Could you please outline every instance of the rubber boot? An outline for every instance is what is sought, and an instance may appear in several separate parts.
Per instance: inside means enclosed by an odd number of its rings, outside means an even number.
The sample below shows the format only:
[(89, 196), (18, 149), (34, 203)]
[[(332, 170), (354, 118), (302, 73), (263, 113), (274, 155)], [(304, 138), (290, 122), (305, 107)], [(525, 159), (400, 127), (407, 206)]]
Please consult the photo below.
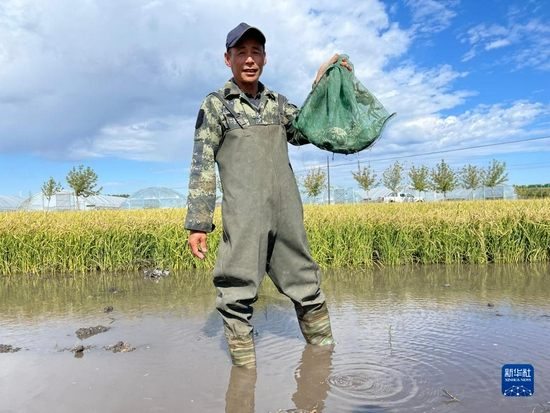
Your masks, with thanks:
[(252, 334), (244, 336), (232, 336), (226, 332), (226, 337), (232, 362), (235, 367), (241, 367), (251, 369), (256, 367), (256, 361), (254, 341)]
[(315, 345), (333, 345), (337, 342), (333, 339), (328, 309), (325, 302), (319, 306), (303, 307), (299, 305), (295, 305), (296, 311), (297, 312), (299, 325), (303, 335), (307, 343)]

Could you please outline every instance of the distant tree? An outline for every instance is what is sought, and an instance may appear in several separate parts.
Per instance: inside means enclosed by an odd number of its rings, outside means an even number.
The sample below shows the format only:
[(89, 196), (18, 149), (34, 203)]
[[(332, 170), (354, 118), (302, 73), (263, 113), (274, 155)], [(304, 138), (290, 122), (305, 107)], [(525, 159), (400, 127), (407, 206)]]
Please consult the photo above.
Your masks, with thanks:
[(77, 209), (79, 209), (78, 202), (78, 197), (81, 196), (85, 198), (94, 195), (98, 195), (103, 188), (95, 189), (98, 178), (97, 174), (89, 167), (84, 168), (84, 166), (80, 165), (77, 170), (74, 166), (69, 172), (66, 178), (67, 183), (73, 190), (77, 204)]
[(48, 181), (44, 182), (41, 188), (41, 190), (43, 194), (46, 198), (48, 202), (47, 207), (49, 210), (51, 198), (56, 194), (62, 191), (63, 189), (62, 185), (56, 181), (55, 181), (53, 177), (50, 177)]
[(327, 186), (326, 181), (326, 175), (324, 171), (320, 168), (312, 168), (308, 173), (306, 177), (301, 180), (301, 184), (304, 188), (303, 192), (314, 199), (315, 203), (317, 196), (321, 194), (323, 190), (325, 190)]
[(118, 197), (125, 198), (129, 198), (130, 196), (130, 194), (108, 194), (109, 196)]
[(422, 167), (417, 168), (413, 165), (409, 171), (408, 175), (411, 180), (412, 186), (413, 189), (418, 191), (420, 197), (420, 193), (426, 191), (430, 188), (429, 175), (429, 168), (425, 166), (420, 166)]
[(463, 167), (458, 176), (460, 183), (464, 189), (471, 190), (471, 196), (473, 200), (475, 197), (475, 190), (480, 187), (483, 181), (484, 177), (484, 170), (481, 168), (469, 164), (469, 165)]
[(508, 173), (505, 173), (506, 166), (506, 162), (500, 162), (495, 159), (494, 158), (485, 171), (483, 182), (484, 186), (491, 188), (492, 192), (492, 198), (494, 198), (494, 188), (499, 185), (503, 184), (504, 182), (508, 181)]
[(393, 165), (389, 166), (383, 173), (382, 181), (383, 185), (394, 192), (398, 192), (399, 187), (403, 179), (403, 173), (404, 169), (402, 165), (397, 160)]
[(443, 194), (445, 200), (447, 192), (454, 190), (458, 185), (458, 179), (456, 173), (448, 166), (442, 158), (441, 163), (437, 164), (435, 169), (432, 169), (430, 175), (432, 181), (433, 189)]
[(369, 193), (370, 190), (378, 186), (380, 184), (375, 182), (377, 176), (371, 168), (370, 165), (365, 167), (361, 170), (360, 164), (358, 161), (358, 172), (351, 172), (354, 178), (357, 182), (360, 188), (367, 192), (367, 198), (370, 198)]

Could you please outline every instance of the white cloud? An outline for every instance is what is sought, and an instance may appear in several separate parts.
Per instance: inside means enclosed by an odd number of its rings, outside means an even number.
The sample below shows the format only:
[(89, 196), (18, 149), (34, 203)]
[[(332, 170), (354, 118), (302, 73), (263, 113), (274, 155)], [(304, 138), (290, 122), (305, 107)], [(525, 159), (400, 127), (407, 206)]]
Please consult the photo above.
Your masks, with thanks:
[(438, 33), (448, 28), (451, 24), (452, 20), (458, 14), (451, 8), (456, 6), (459, 2), (455, 0), (407, 0), (406, 4), (411, 8), (414, 25), (414, 31), (418, 33)]
[[(487, 51), (508, 47), (507, 54), (497, 59), (494, 64), (512, 64), (516, 70), (526, 67), (532, 67), (542, 70), (550, 70), (550, 25), (530, 16), (526, 17), (519, 13), (511, 13), (509, 22), (505, 25), (496, 24), (489, 26), (482, 24), (475, 26), (467, 31), (468, 42), (474, 46), (468, 54), (463, 57), (463, 61), (469, 60), (480, 53), (471, 52), (480, 46)], [(523, 17), (525, 21), (519, 21)]]
[(379, 80), (389, 92), (386, 98), (386, 90), (380, 90), (379, 97), (390, 110), (398, 113), (400, 118), (409, 118), (431, 114), (463, 104), (468, 96), (472, 96), (475, 92), (462, 90), (450, 91), (452, 84), (456, 79), (467, 76), (467, 73), (455, 72), (448, 64), (437, 68), (423, 69), (410, 65), (406, 65), (388, 73), (388, 78)]
[(475, 48), (472, 48), (463, 56), (461, 60), (462, 62), (466, 62), (472, 59), (476, 56), (477, 52), (476, 52)]
[(68, 148), (67, 155), (74, 158), (91, 157), (117, 157), (140, 161), (165, 161), (174, 162), (181, 161), (182, 154), (190, 154), (192, 149), (192, 141), (184, 138), (186, 133), (193, 129), (195, 118), (184, 119), (173, 116), (168, 118), (158, 119), (151, 119), (143, 123), (131, 124), (114, 124), (105, 126), (95, 138), (85, 144), (81, 143)]
[(452, 145), (456, 147), (465, 146), (474, 146), (480, 142), (497, 141), (505, 141), (511, 137), (525, 134), (524, 127), (530, 124), (538, 117), (548, 112), (548, 108), (544, 108), (541, 104), (519, 101), (508, 107), (500, 105), (485, 106), (481, 105), (458, 116), (445, 116), (436, 115), (420, 117), (394, 125), (390, 136), (397, 142), (402, 142), (406, 145), (409, 140), (414, 138), (423, 137), (424, 143), (433, 149)]
[(476, 43), (485, 41), (490, 38), (495, 37), (505, 37), (510, 34), (510, 30), (504, 26), (498, 25), (492, 25), (488, 27), (484, 24), (480, 24), (473, 28), (469, 29), (467, 33), (471, 44), (476, 44)]
[(489, 43), (485, 46), (485, 50), (489, 50), (496, 49), (510, 45), (512, 43), (507, 39), (499, 39)]

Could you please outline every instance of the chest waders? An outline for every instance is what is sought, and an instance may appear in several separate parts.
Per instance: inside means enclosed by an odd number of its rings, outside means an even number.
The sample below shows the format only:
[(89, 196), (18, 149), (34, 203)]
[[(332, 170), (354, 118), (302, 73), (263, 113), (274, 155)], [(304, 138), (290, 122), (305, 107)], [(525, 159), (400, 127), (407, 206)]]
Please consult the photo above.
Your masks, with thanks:
[[(324, 295), (320, 289), (321, 277), (318, 265), (312, 258), (303, 223), (303, 211), (300, 195), (289, 160), (285, 127), (281, 124), (267, 124), (245, 125), (240, 121), (240, 128), (229, 130), (226, 134), (216, 156), (223, 191), (222, 208), (222, 219), (223, 233), (214, 270), (214, 283), (219, 293), (215, 305), (223, 319), (225, 332), (233, 364), (238, 366), (255, 367), (255, 356), (251, 318), (253, 314), (252, 304), (258, 299), (257, 292), (266, 272), (279, 291), (290, 298), (294, 304), (301, 330), (307, 342), (313, 344), (334, 344)], [(218, 95), (235, 119), (240, 119), (227, 102)], [(279, 111), (282, 117), (282, 104), (280, 100)]]

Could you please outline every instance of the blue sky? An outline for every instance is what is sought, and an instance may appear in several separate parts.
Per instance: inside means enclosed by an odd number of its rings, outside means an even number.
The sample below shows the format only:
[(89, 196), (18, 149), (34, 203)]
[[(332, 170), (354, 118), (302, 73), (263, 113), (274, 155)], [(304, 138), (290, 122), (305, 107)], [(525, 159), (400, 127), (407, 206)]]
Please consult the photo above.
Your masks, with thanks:
[(319, 66), (336, 52), (349, 54), (358, 78), (396, 117), (390, 121), (382, 137), (372, 148), (354, 155), (334, 155), (311, 146), (289, 149), (293, 167), (299, 175), (330, 162), (331, 185), (356, 186), (351, 174), (358, 164), (371, 166), (380, 179), (386, 168), (397, 160), (406, 165), (433, 167), (443, 159), (456, 170), (468, 164), (485, 167), (494, 159), (506, 163), (510, 184), (550, 183), (550, 2), (521, 0), (350, 0), (333, 1), (293, 0), (240, 1), (118, 0), (3, 0), (0, 4), (0, 195), (26, 195), (37, 193), (50, 176), (67, 187), (65, 177), (72, 167), (82, 165), (95, 169), (103, 194), (129, 194), (148, 186), (166, 186), (186, 194), (196, 114), (203, 98), (230, 78), (230, 70), (222, 63), (226, 33), (243, 20), (262, 29), (267, 38), (266, 48), (268, 59), (261, 81), (300, 106), (307, 95)]

